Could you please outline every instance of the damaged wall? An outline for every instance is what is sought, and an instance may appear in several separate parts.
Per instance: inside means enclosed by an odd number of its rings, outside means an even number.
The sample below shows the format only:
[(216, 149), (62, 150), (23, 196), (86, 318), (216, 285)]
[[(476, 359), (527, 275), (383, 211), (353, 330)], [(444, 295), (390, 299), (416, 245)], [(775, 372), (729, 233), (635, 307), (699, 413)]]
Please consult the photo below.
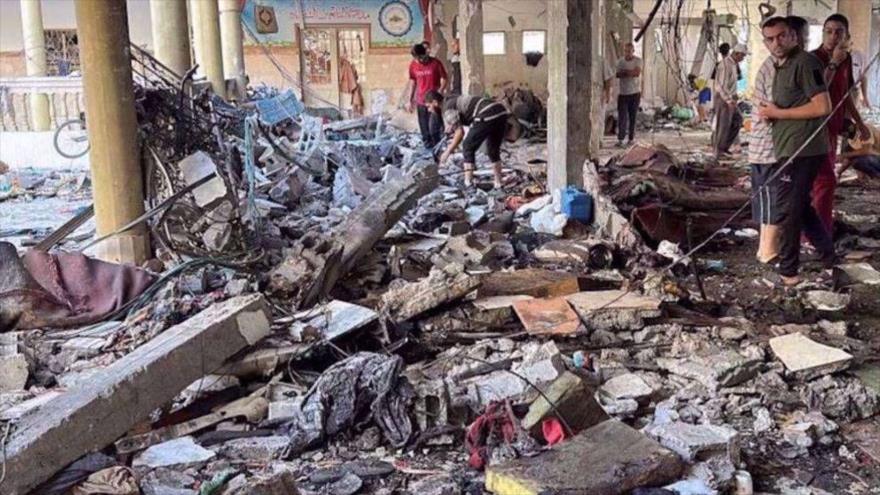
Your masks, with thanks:
[(541, 98), (547, 98), (548, 65), (545, 40), (545, 56), (533, 67), (528, 65), (522, 50), (523, 46), (523, 31), (544, 31), (546, 40), (547, 19), (546, 8), (546, 0), (517, 0), (504, 2), (490, 1), (484, 2), (484, 33), (493, 32), (505, 32), (505, 55), (484, 55), (485, 79), (487, 91), (494, 95), (500, 94), (506, 85), (517, 86), (524, 85), (531, 89)]

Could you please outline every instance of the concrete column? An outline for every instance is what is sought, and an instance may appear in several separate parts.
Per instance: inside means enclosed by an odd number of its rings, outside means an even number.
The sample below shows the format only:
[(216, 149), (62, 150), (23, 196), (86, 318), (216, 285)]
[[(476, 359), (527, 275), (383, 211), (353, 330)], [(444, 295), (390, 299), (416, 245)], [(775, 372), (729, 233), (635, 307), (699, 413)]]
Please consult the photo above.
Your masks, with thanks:
[(482, 42), (483, 30), (483, 19), (482, 0), (459, 0), (459, 9), (458, 26), (460, 41), (460, 52), (462, 79), (462, 94), (467, 95), (481, 95), (485, 92), (484, 73), (484, 59)]
[[(22, 24), (22, 33), (26, 64), (26, 76), (38, 77), (47, 75), (47, 60), (41, 6), (40, 0), (20, 0)], [(40, 131), (45, 131), (51, 128), (48, 96), (44, 94), (31, 94), (29, 100), (31, 123), (33, 130)]]
[(155, 58), (181, 76), (191, 67), (189, 28), (187, 18), (187, 0), (150, 0), (152, 38)]
[(198, 64), (197, 74), (206, 78), (212, 85), (214, 92), (224, 98), (226, 94), (223, 64), (221, 52), (221, 43), (219, 21), (219, 13), (217, 0), (189, 0), (191, 25), (193, 34), (193, 44), (195, 56), (195, 63)]
[(240, 0), (219, 0), (219, 10), (223, 68), (225, 80), (235, 80), (235, 96), (241, 97), (245, 94), (246, 82), (244, 63), (243, 42), (243, 35), (241, 23)]
[[(131, 68), (126, 1), (76, 0), (75, 9), (83, 73), (83, 84), (90, 145), (90, 162), (98, 236), (113, 232), (144, 213), (144, 197)], [(141, 264), (147, 257), (148, 241), (145, 229), (141, 226), (110, 238), (97, 245), (98, 258), (108, 261)]]
[(556, 0), (548, 2), (548, 58), (549, 70), (548, 91), (550, 95), (548, 106), (548, 185), (551, 191), (570, 185), (583, 187), (583, 162), (591, 156), (591, 150), (598, 150), (604, 123), (598, 114), (601, 108), (602, 38), (604, 34), (603, 1)]

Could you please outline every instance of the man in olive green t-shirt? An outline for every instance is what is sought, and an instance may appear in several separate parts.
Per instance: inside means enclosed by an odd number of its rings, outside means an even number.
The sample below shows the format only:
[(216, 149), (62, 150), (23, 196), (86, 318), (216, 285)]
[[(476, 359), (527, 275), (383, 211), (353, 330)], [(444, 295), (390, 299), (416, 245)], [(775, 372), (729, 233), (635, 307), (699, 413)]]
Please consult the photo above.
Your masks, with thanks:
[(788, 287), (800, 282), (798, 276), (801, 233), (805, 233), (827, 264), (833, 263), (834, 254), (832, 241), (811, 204), (810, 192), (819, 169), (826, 157), (828, 149), (828, 139), (824, 124), (824, 119), (832, 110), (820, 60), (798, 47), (796, 37), (785, 18), (776, 17), (765, 21), (762, 27), (764, 43), (775, 60), (776, 72), (773, 83), (773, 101), (762, 104), (758, 111), (760, 117), (771, 121), (775, 155), (782, 166), (792, 160), (778, 178), (780, 202), (785, 210), (783, 221), (779, 259), (779, 272)]

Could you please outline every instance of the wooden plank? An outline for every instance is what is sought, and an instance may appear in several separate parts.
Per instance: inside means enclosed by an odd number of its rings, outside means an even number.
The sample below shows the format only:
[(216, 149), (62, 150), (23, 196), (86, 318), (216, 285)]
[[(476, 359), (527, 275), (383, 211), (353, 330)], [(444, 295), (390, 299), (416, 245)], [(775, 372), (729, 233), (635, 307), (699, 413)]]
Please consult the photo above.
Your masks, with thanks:
[(568, 272), (537, 269), (525, 269), (506, 272), (494, 272), (484, 277), (478, 294), (479, 298), (514, 295), (526, 295), (536, 297), (554, 297), (572, 294), (579, 291), (578, 277)]
[(232, 355), (264, 338), (270, 331), (269, 311), (261, 295), (251, 295), (231, 299), (210, 307), (186, 321), (171, 328), (111, 365), (81, 388), (69, 391), (47, 403), (38, 413), (26, 416), (11, 435), (7, 448), (7, 473), (0, 490), (5, 495), (23, 495), (86, 453), (102, 449), (124, 434), (134, 425), (147, 419), (150, 413), (168, 402), (193, 381), (217, 369)]
[(580, 325), (580, 319), (563, 297), (548, 299), (537, 299), (520, 301), (513, 303), (513, 308), (528, 333), (535, 335), (547, 334), (566, 335), (575, 333)]

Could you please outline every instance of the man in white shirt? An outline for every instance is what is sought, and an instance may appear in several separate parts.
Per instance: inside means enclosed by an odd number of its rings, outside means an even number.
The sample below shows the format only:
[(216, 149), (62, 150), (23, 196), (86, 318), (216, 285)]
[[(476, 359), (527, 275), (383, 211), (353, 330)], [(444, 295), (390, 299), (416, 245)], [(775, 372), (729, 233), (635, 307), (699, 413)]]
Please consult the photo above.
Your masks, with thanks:
[(742, 126), (743, 119), (737, 107), (738, 97), (736, 91), (738, 76), (738, 64), (746, 57), (747, 49), (744, 44), (740, 43), (735, 46), (730, 54), (720, 62), (716, 75), (714, 91), (716, 119), (716, 124), (714, 140), (714, 148), (717, 157), (730, 157), (729, 149), (735, 141)]
[(635, 129), (636, 117), (639, 108), (641, 87), (640, 78), (642, 67), (642, 60), (634, 55), (634, 43), (626, 43), (624, 47), (624, 57), (618, 60), (617, 65), (616, 76), (619, 80), (618, 113), (618, 147), (622, 147), (624, 138), (628, 134), (628, 144), (632, 144)]

